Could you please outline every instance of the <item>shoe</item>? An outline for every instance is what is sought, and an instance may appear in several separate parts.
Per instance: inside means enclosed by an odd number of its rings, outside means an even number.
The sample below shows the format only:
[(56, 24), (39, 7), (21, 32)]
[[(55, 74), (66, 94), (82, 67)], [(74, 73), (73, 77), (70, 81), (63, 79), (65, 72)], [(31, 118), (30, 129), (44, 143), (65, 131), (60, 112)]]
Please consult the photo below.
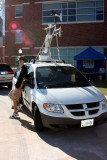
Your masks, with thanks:
[(24, 105), (20, 104), (17, 108), (16, 113), (22, 110), (22, 106)]
[(8, 118), (13, 119), (17, 118), (18, 114), (13, 113), (13, 114)]

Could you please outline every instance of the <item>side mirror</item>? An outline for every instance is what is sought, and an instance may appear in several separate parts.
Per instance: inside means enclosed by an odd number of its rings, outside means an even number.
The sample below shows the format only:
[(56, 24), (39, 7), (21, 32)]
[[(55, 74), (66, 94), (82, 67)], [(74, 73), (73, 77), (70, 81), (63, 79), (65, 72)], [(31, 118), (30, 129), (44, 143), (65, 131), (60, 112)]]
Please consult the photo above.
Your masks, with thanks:
[(92, 79), (88, 79), (89, 83), (92, 85), (93, 84), (93, 80)]
[(34, 84), (30, 84), (32, 83), (27, 79), (23, 81), (23, 85), (27, 86), (33, 89), (34, 89), (35, 85)]

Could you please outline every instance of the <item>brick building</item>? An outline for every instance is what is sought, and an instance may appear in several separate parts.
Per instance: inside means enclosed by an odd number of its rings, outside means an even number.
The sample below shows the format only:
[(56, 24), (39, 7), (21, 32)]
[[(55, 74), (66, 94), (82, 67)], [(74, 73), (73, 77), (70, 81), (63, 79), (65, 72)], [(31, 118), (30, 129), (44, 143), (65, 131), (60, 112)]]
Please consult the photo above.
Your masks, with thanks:
[[(107, 0), (10, 0), (6, 0), (5, 3), (5, 46), (6, 46), (5, 51), (6, 61), (13, 65), (16, 59), (19, 54), (18, 52), (21, 47), (23, 55), (36, 55), (41, 47), (45, 37), (45, 32), (43, 29), (46, 25), (50, 23), (54, 23), (54, 17), (52, 14), (53, 9), (57, 14), (62, 13), (62, 23), (58, 18), (57, 21), (58, 27), (61, 26), (62, 30), (62, 37), (59, 39), (60, 57), (68, 63), (75, 65), (74, 56), (80, 53), (85, 49), (91, 46), (98, 51), (103, 54), (107, 55)], [(55, 39), (52, 44), (51, 52), (53, 58), (57, 59), (58, 57)]]

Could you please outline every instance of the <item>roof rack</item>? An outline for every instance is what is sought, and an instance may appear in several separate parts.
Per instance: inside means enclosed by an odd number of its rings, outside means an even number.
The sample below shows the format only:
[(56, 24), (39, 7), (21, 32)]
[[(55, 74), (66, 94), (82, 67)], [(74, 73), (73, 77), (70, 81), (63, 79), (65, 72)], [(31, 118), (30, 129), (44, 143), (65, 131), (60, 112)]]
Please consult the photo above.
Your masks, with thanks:
[(62, 60), (35, 60), (35, 58), (32, 62), (33, 64), (38, 63), (42, 63), (40, 62), (45, 63), (66, 63)]
[(38, 60), (35, 62), (40, 62), (53, 63), (63, 63), (63, 61), (61, 60)]

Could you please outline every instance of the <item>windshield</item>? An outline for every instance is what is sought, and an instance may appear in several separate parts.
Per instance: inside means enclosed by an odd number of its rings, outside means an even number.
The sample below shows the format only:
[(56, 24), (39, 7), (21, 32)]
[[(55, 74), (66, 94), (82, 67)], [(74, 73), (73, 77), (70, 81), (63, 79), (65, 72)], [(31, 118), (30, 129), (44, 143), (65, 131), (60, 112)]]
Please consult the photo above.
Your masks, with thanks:
[(37, 80), (37, 84), (40, 89), (49, 88), (68, 88), (79, 87), (83, 87), (90, 86), (90, 84), (86, 78), (76, 69), (74, 67), (64, 66), (50, 66), (46, 67), (38, 67), (36, 73)]

